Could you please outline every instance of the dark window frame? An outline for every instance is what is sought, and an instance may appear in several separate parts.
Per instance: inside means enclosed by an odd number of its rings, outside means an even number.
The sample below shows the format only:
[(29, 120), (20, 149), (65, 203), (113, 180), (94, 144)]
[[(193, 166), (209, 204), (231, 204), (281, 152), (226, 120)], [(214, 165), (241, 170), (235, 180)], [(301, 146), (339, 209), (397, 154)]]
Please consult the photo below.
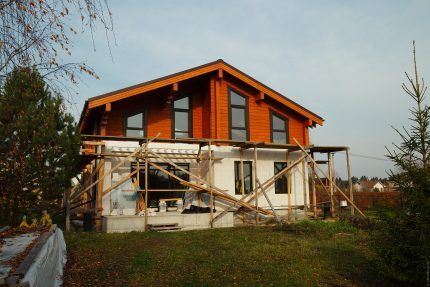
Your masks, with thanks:
[[(233, 129), (238, 130), (245, 130), (246, 134), (246, 138), (245, 141), (249, 141), (250, 137), (249, 120), (249, 100), (248, 96), (247, 96), (233, 88), (229, 87), (228, 90), (228, 94), (229, 116), (229, 139), (232, 140), (232, 131)], [(245, 128), (239, 127), (233, 127), (232, 124), (232, 108), (243, 109), (244, 109), (245, 113)], [(237, 94), (245, 99), (245, 106), (237, 105), (231, 103), (232, 92), (233, 92)]]
[[(187, 112), (188, 114), (188, 137), (186, 138), (192, 138), (193, 136), (193, 107), (192, 102), (193, 98), (191, 94), (183, 94), (185, 95), (180, 95), (180, 96), (173, 99), (172, 104), (172, 117), (171, 138), (175, 140), (175, 123), (176, 125), (175, 117), (175, 113), (176, 111), (181, 112)], [(181, 99), (185, 98), (188, 97), (189, 101), (189, 107), (188, 109), (176, 108), (174, 106), (174, 102)]]
[[(149, 171), (148, 178), (148, 188), (151, 189), (151, 171), (159, 172), (169, 178), (169, 185), (168, 189), (172, 189), (177, 183), (178, 187), (173, 189), (182, 189), (178, 186), (183, 187), (184, 192), (175, 191), (169, 192), (163, 191), (157, 192), (153, 192), (149, 193), (148, 205), (151, 201), (151, 197), (159, 198), (177, 197), (185, 198), (185, 193), (188, 188), (184, 186), (179, 184), (179, 181), (170, 175), (160, 171), (154, 167), (148, 166)], [(145, 185), (145, 167), (142, 162), (140, 162), (139, 169), (139, 174), (133, 175), (133, 178), (140, 176), (138, 189), (143, 190)], [(166, 162), (161, 162), (157, 164), (170, 172), (178, 176), (180, 176), (175, 172), (182, 172), (181, 170), (170, 164)], [(176, 163), (178, 166), (190, 172), (190, 163), (184, 163)], [(135, 161), (130, 163), (130, 172), (136, 171), (137, 167), (137, 162)], [(190, 177), (187, 173), (184, 180), (189, 181)], [(158, 201), (157, 206), (158, 208)]]
[[(234, 161), (234, 183), (235, 195), (242, 195), (241, 188), (237, 189), (236, 186), (236, 182), (240, 181), (239, 182), (239, 187), (241, 182), (240, 173), (240, 161)], [(254, 189), (253, 182), (253, 161), (243, 161), (243, 165), (249, 165), (250, 177), (250, 189), (247, 193), (246, 187), (245, 185), (244, 192), (245, 194), (249, 194)], [(246, 177), (244, 173), (244, 178)], [(238, 169), (237, 167), (238, 165)]]
[[(274, 184), (275, 188), (275, 194), (288, 194), (288, 183), (289, 185), (288, 178), (288, 173), (283, 174), (280, 178), (276, 180)], [(288, 162), (274, 162), (274, 175), (275, 175), (288, 166)], [(280, 179), (281, 181), (282, 179), (282, 185), (286, 185), (283, 190), (280, 191), (278, 187)], [(282, 168), (277, 170), (277, 169), (276, 165), (280, 165), (284, 166)]]
[[(289, 144), (290, 142), (289, 135), (290, 137), (289, 128), (289, 119), (286, 117), (272, 110), (270, 112), (270, 132), (271, 140), (272, 144), (274, 142), (273, 137), (274, 132), (284, 132), (286, 135), (286, 143), (284, 144)], [(275, 129), (273, 127), (273, 116), (275, 116), (285, 121), (285, 130), (281, 130)]]
[[(141, 109), (126, 113), (125, 115), (124, 113), (124, 127), (123, 132), (125, 137), (127, 137), (127, 130), (139, 130), (137, 131), (143, 130), (144, 135), (143, 138), (146, 138), (147, 136), (147, 109), (145, 108), (143, 109)], [(127, 124), (127, 119), (132, 116), (139, 114), (141, 113), (143, 114), (142, 119), (142, 126), (143, 128), (128, 127)]]

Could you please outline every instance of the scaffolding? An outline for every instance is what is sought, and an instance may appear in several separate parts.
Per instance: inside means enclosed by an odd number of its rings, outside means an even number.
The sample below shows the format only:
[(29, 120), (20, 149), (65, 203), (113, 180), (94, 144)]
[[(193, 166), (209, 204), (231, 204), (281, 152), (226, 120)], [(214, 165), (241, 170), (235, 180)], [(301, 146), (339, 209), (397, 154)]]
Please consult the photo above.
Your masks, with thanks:
[[(354, 204), (351, 179), (348, 147), (329, 147), (303, 146), (294, 138), (295, 144), (280, 144), (260, 142), (207, 139), (161, 139), (157, 136), (153, 138), (138, 138), (91, 135), (82, 135), (82, 173), (76, 177), (76, 184), (70, 189), (66, 191), (64, 198), (64, 206), (66, 222), (66, 230), (70, 230), (70, 219), (72, 213), (81, 212), (92, 212), (95, 216), (97, 229), (101, 230), (100, 221), (102, 213), (102, 198), (131, 178), (136, 178), (133, 182), (134, 190), (138, 195), (136, 210), (144, 213), (144, 221), (145, 231), (148, 230), (148, 200), (150, 192), (178, 191), (171, 189), (151, 189), (148, 185), (148, 168), (152, 167), (178, 181), (180, 185), (188, 188), (181, 191), (198, 193), (199, 202), (203, 193), (208, 194), (210, 198), (210, 226), (213, 227), (215, 222), (228, 212), (233, 211), (241, 214), (245, 224), (247, 214), (251, 213), (255, 218), (255, 224), (259, 224), (260, 216), (273, 217), (275, 221), (279, 222), (283, 219), (278, 215), (267, 194), (267, 190), (280, 178), (285, 175), (291, 176), (291, 170), (298, 165), (302, 167), (304, 205), (294, 206), (291, 200), (291, 192), (288, 192), (288, 211), (287, 222), (291, 221), (292, 209), (300, 208), (304, 210), (304, 217), (308, 218), (309, 209), (314, 219), (318, 217), (318, 207), (322, 203), (317, 203), (316, 190), (316, 181), (320, 182), (324, 188), (325, 192), (330, 195), (331, 216), (335, 216), (335, 206), (333, 193), (337, 191), (350, 203), (352, 215), (356, 211), (364, 216), (361, 210)], [(240, 153), (240, 167), (241, 197), (237, 198), (214, 185), (213, 162), (222, 159), (213, 157), (213, 145), (226, 145), (238, 148)], [(258, 157), (258, 149), (273, 149), (284, 150), (288, 152), (301, 152), (301, 156), (296, 160), (262, 183), (257, 175)], [(337, 186), (334, 177), (333, 153), (346, 151), (347, 171), (349, 186), (349, 197)], [(244, 181), (243, 152), (248, 149), (253, 149), (253, 159), (254, 189), (248, 193), (244, 193)], [(163, 152), (149, 147), (150, 143), (182, 143), (199, 145), (196, 153), (184, 152), (174, 153), (167, 151)], [(139, 146), (132, 152), (109, 153), (105, 151), (105, 141), (131, 141), (138, 142)], [(136, 162), (136, 169), (125, 175), (115, 183), (108, 187), (103, 186), (103, 180), (125, 164), (127, 162)], [(195, 173), (185, 169), (174, 161), (184, 159), (194, 161), (197, 167)], [(185, 180), (160, 165), (160, 162), (166, 163), (188, 175), (189, 180)], [(214, 217), (214, 204), (217, 199), (230, 205), (223, 211)], [(122, 158), (111, 170), (105, 170), (105, 161), (110, 158)], [(143, 165), (145, 172), (144, 188), (140, 188), (139, 173)], [(314, 159), (316, 153), (327, 154), (327, 162), (319, 162)], [(259, 206), (259, 199), (263, 195), (271, 209), (265, 209)], [(205, 161), (207, 168), (207, 179), (202, 177), (201, 168)], [(323, 174), (330, 183), (327, 189), (318, 173)], [(321, 167), (320, 163), (326, 163), (328, 168), (326, 173)], [(309, 181), (309, 193), (312, 197), (308, 204), (308, 194), (306, 186)], [(310, 169), (310, 177), (306, 178), (305, 168)]]

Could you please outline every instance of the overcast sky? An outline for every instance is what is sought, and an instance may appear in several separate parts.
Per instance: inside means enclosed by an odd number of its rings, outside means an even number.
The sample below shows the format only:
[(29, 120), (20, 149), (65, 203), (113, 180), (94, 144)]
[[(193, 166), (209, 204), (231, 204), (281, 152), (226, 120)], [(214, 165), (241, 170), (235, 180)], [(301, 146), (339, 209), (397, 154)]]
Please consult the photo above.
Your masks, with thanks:
[[(386, 170), (392, 168), (390, 161), (363, 158), (356, 155), (363, 155), (383, 159), (386, 153), (385, 146), (399, 141), (390, 125), (398, 127), (408, 124), (408, 108), (413, 104), (401, 89), (405, 71), (412, 72), (412, 40), (416, 40), (419, 69), (423, 77), (430, 82), (430, 1), (257, 1), (111, 1), (109, 3), (113, 14), (116, 45), (112, 42), (112, 59), (107, 48), (104, 32), (100, 30), (95, 32), (95, 52), (90, 37), (84, 36), (74, 40), (74, 59), (82, 59), (95, 69), (101, 80), (84, 78), (84, 82), (76, 88), (79, 93), (72, 108), (73, 115), (78, 116), (86, 98), (94, 96), (206, 63), (220, 58), (316, 113), (325, 119), (324, 125), (311, 130), (311, 142), (316, 145), (346, 145), (351, 147), (352, 174), (386, 177)], [(345, 171), (345, 156), (335, 155), (337, 173), (344, 177)]]

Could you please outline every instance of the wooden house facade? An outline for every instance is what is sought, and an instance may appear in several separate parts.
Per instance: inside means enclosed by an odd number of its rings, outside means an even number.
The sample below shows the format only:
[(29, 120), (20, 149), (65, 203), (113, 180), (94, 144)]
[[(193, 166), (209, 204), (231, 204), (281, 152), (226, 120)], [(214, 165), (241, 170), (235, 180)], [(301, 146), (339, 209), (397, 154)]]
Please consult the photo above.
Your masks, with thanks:
[(73, 192), (70, 201), (77, 200), (94, 209), (102, 229), (108, 232), (138, 230), (146, 230), (150, 227), (205, 228), (209, 226), (232, 226), (237, 222), (258, 221), (268, 216), (304, 217), (312, 197), (309, 188), (308, 158), (310, 151), (309, 129), (324, 124), (321, 117), (282, 95), (222, 60), (213, 62), (174, 74), (92, 98), (86, 101), (79, 123), (83, 141), (84, 180)]

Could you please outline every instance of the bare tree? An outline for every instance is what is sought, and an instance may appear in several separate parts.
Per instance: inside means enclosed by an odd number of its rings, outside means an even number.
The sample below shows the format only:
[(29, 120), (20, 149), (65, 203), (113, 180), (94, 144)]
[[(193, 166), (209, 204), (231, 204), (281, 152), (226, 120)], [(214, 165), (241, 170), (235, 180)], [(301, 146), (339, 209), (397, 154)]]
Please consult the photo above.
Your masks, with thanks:
[(106, 0), (0, 0), (0, 82), (2, 86), (7, 74), (17, 66), (32, 66), (38, 69), (50, 87), (56, 90), (61, 90), (65, 87), (65, 83), (78, 83), (81, 75), (86, 74), (98, 78), (94, 70), (81, 61), (71, 61), (72, 43), (71, 38), (86, 31), (90, 33), (94, 43), (94, 33), (97, 26), (102, 26), (105, 32), (108, 46), (113, 35), (113, 26), (112, 15)]

